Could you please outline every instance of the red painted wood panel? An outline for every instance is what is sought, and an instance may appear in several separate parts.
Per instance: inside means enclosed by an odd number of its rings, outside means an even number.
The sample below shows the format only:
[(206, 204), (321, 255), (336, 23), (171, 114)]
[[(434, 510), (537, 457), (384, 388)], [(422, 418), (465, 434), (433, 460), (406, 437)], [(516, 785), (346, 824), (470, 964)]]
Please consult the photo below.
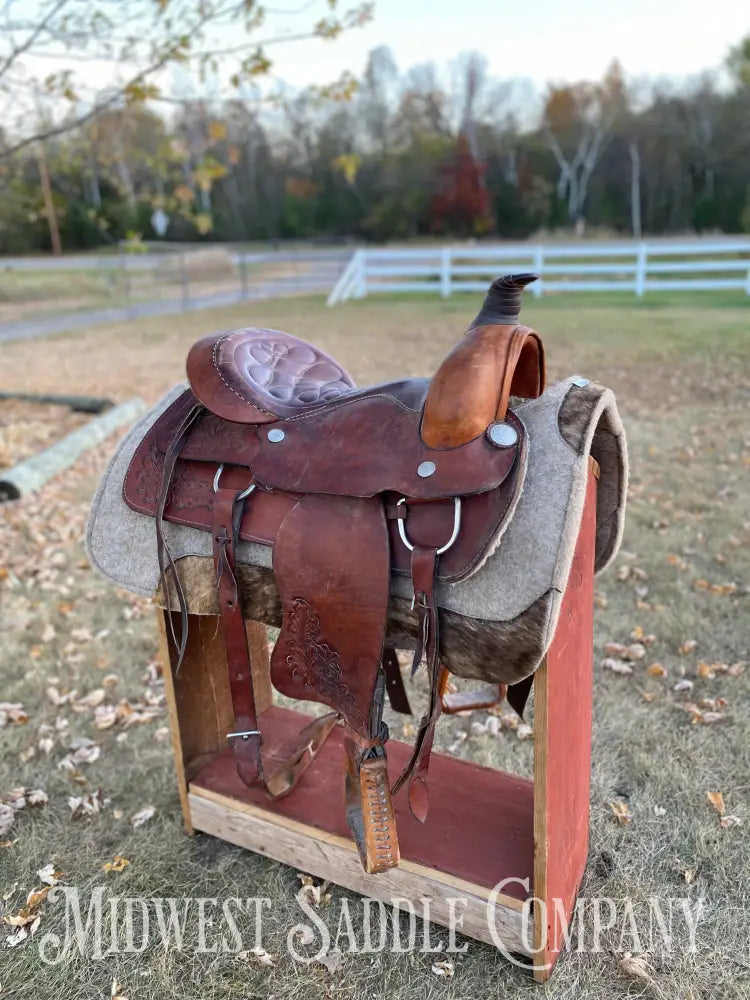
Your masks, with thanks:
[(545, 898), (547, 928), (546, 961), (554, 961), (560, 949), (564, 928), (572, 913), (587, 859), (589, 815), (593, 654), (593, 575), (596, 517), (596, 478), (590, 471), (583, 515), (567, 588), (563, 598), (558, 627), (547, 657), (547, 729), (536, 737), (546, 739), (545, 792), (546, 846), (546, 868), (545, 887), (538, 886), (535, 895)]

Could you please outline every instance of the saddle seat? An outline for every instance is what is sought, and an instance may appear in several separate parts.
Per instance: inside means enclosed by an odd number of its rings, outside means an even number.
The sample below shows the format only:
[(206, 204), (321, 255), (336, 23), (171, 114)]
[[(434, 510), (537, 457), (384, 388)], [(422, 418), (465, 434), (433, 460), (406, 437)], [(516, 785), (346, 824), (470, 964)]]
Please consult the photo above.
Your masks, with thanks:
[(413, 411), (421, 410), (429, 383), (423, 378), (403, 379), (359, 389), (346, 371), (321, 349), (283, 331), (259, 328), (248, 328), (206, 336), (190, 349), (187, 361), (187, 373), (193, 395), (208, 410), (220, 418), (243, 424), (263, 424), (293, 419), (314, 410), (319, 411), (334, 403), (372, 396), (387, 396)]

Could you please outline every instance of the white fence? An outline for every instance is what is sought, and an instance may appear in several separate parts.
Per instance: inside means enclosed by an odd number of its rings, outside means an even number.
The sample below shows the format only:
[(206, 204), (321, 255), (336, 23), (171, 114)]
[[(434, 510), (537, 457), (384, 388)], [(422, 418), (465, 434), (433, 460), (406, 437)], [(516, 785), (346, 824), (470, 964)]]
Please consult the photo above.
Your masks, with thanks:
[(741, 290), (750, 296), (750, 241), (697, 241), (681, 243), (645, 243), (546, 245), (525, 244), (465, 247), (440, 247), (397, 249), (360, 249), (355, 252), (328, 297), (328, 305), (380, 293), (438, 293), (444, 297), (460, 292), (483, 292), (494, 278), (503, 273), (531, 271), (541, 278), (529, 287), (535, 296), (558, 291), (628, 291), (640, 297), (649, 291)]

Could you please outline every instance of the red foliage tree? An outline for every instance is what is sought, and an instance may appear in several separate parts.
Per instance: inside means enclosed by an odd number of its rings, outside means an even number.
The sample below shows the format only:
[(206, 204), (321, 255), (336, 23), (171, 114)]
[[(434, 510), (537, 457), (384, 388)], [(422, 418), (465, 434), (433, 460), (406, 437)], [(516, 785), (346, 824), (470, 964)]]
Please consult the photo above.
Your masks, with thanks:
[(492, 226), (489, 195), (485, 181), (486, 165), (473, 155), (467, 137), (462, 133), (458, 139), (455, 159), (441, 169), (441, 189), (434, 199), (433, 210), (435, 231), (451, 232), (463, 235), (477, 235), (488, 231)]

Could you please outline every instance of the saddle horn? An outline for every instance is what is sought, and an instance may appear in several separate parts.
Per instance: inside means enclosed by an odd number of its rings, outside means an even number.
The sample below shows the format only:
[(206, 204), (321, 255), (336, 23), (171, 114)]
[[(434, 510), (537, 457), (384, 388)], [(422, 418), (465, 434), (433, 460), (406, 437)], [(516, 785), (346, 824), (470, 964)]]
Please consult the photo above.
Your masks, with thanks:
[(421, 435), (425, 444), (433, 448), (455, 448), (479, 436), (494, 422), (504, 420), (510, 395), (534, 399), (543, 392), (545, 385), (544, 350), (537, 332), (518, 324), (523, 288), (538, 277), (533, 274), (507, 274), (493, 281), (480, 311), (461, 341), (448, 356), (433, 377), (424, 404)]

